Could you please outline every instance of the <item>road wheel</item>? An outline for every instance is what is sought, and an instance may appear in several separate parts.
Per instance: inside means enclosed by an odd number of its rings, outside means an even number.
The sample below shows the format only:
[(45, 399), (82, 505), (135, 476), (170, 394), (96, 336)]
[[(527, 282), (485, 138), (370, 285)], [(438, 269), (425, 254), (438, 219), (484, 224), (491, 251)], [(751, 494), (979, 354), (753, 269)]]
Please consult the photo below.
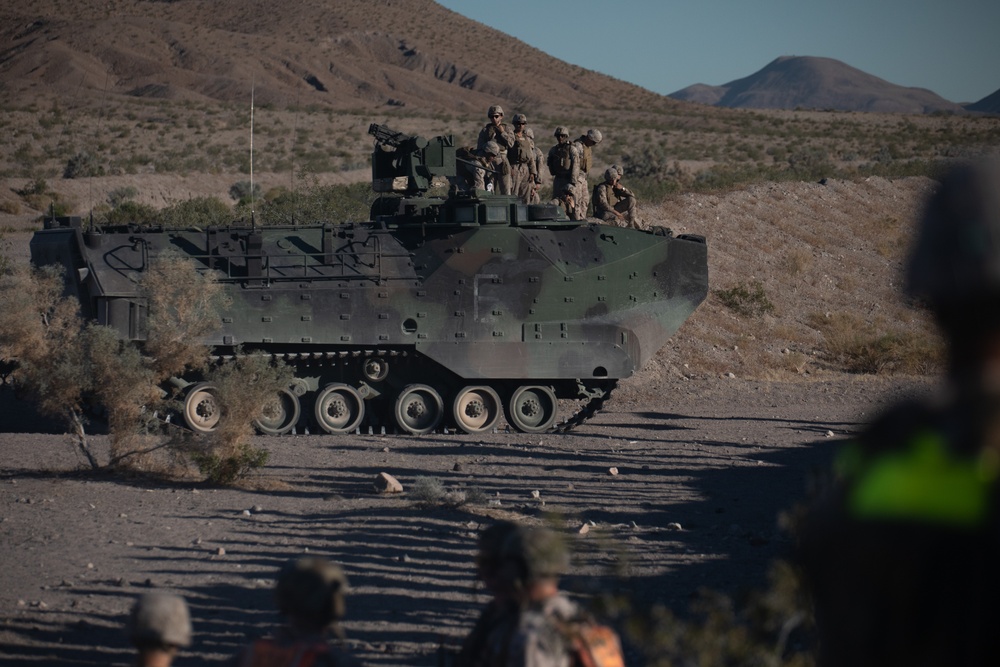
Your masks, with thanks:
[(210, 433), (216, 429), (221, 419), (221, 404), (217, 395), (217, 388), (209, 383), (202, 382), (194, 385), (187, 392), (184, 404), (184, 421), (190, 429), (198, 433)]
[(532, 433), (543, 432), (549, 429), (556, 421), (558, 403), (554, 392), (551, 388), (539, 386), (521, 386), (514, 393), (509, 400), (507, 417), (509, 422), (519, 431)]
[(395, 415), (398, 425), (406, 432), (416, 435), (426, 434), (434, 430), (440, 423), (444, 414), (444, 403), (439, 393), (433, 388), (427, 385), (416, 384), (408, 386), (402, 391), (397, 399), (395, 407)]
[(283, 389), (276, 394), (263, 408), (260, 415), (253, 422), (256, 429), (261, 433), (267, 435), (283, 435), (290, 432), (299, 419), (301, 408), (298, 398), (290, 389)]
[(470, 434), (486, 432), (495, 427), (502, 413), (502, 403), (496, 391), (487, 386), (469, 386), (460, 390), (453, 401), (453, 416), (458, 427), (463, 431)]
[(343, 434), (354, 430), (360, 425), (365, 413), (365, 402), (355, 388), (345, 384), (335, 383), (326, 386), (317, 397), (315, 405), (315, 416), (318, 424), (325, 432), (333, 434)]

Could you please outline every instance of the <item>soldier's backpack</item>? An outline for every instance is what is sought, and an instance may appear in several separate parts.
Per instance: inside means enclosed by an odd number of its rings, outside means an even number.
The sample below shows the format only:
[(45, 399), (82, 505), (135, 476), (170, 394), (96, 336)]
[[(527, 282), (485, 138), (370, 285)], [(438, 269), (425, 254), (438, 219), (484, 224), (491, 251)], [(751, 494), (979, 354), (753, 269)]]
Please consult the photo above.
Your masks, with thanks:
[(624, 657), (619, 637), (615, 631), (608, 626), (592, 621), (570, 623), (567, 629), (569, 637), (576, 659), (573, 663), (585, 667), (625, 667)]
[(327, 667), (335, 664), (329, 645), (324, 642), (307, 643), (303, 642), (298, 642), (287, 644), (280, 643), (270, 639), (259, 639), (253, 643), (245, 653), (239, 667)]
[(572, 155), (573, 147), (570, 142), (566, 142), (554, 146), (548, 157), (548, 167), (553, 176), (569, 176), (572, 166)]

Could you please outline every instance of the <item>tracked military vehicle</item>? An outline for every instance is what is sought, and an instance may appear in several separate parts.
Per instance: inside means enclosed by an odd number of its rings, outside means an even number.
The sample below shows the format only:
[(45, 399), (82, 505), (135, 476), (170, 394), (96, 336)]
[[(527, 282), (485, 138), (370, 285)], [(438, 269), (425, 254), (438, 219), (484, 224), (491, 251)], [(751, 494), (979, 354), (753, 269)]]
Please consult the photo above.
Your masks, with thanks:
[[(137, 286), (140, 276), (166, 254), (187, 256), (224, 287), (230, 302), (218, 316), (216, 332), (205, 340), (220, 359), (236, 353), (270, 355), (294, 368), (295, 378), (255, 422), (261, 432), (280, 435), (298, 427), (338, 434), (386, 428), (416, 435), (449, 428), (474, 433), (495, 429), (501, 419), (522, 432), (570, 429), (598, 411), (620, 379), (629, 377), (651, 357), (707, 296), (707, 245), (701, 236), (675, 236), (663, 226), (641, 231), (567, 219), (557, 205), (525, 205), (516, 198), (485, 191), (450, 191), (447, 196), (430, 196), (436, 182), (456, 177), (456, 147), (450, 135), (424, 139), (374, 124), (373, 186), (379, 196), (371, 207), (371, 220), (280, 226), (238, 225), (200, 229), (88, 225), (78, 220), (53, 220), (30, 241), (33, 264), (63, 264), (69, 292), (78, 297), (85, 316), (117, 331), (122, 339), (141, 345), (146, 335), (146, 304)], [(214, 385), (199, 377), (171, 378), (171, 387), (182, 387), (179, 399), (184, 422), (196, 432), (214, 431), (222, 414)]]

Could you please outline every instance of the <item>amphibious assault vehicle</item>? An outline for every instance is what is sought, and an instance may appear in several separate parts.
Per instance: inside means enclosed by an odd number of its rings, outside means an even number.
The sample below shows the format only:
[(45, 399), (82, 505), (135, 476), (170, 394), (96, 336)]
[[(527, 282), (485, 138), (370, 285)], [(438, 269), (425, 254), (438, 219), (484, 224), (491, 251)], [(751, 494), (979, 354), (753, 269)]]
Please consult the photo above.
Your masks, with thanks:
[[(122, 339), (142, 344), (147, 332), (147, 305), (137, 285), (142, 274), (166, 254), (187, 256), (224, 287), (229, 303), (218, 315), (217, 331), (205, 340), (220, 360), (234, 354), (267, 354), (290, 365), (296, 377), (255, 422), (261, 432), (280, 435), (300, 426), (335, 434), (390, 428), (417, 435), (448, 427), (472, 433), (494, 429), (504, 415), (511, 427), (526, 432), (566, 430), (598, 411), (617, 383), (645, 364), (708, 294), (707, 247), (703, 238), (654, 226), (648, 232), (568, 219), (556, 205), (525, 205), (516, 198), (479, 190), (430, 196), (436, 183), (456, 176), (456, 148), (451, 135), (424, 139), (372, 124), (374, 201), (369, 222), (319, 222), (287, 226), (235, 225), (224, 227), (177, 229), (132, 225), (99, 227), (74, 219), (51, 220), (31, 241), (32, 263), (64, 265), (68, 291), (79, 299), (84, 316), (116, 330)], [(214, 385), (200, 377), (171, 378), (186, 425), (206, 433), (217, 427), (221, 412)]]

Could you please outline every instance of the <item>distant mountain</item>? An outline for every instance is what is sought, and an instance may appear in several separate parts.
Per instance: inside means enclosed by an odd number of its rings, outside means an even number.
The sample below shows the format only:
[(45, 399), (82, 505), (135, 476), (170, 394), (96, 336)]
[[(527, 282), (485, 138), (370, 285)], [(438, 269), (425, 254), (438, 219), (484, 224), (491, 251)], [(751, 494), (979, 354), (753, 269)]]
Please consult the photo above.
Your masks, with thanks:
[(965, 105), (964, 108), (969, 111), (992, 114), (1000, 114), (1000, 90), (998, 90), (977, 102)]
[(784, 56), (776, 59), (754, 74), (719, 86), (696, 84), (671, 94), (671, 98), (729, 108), (788, 109), (802, 108), (894, 113), (928, 113), (936, 111), (964, 112), (961, 106), (946, 100), (926, 89), (899, 86), (849, 66), (835, 59), (803, 56)]
[(613, 100), (630, 108), (671, 108), (675, 101), (634, 85), (559, 60), (512, 37), (464, 17), (430, 0), (155, 0), (33, 0), (29, 2), (0, 2), (0, 96), (26, 106), (35, 99), (56, 96), (72, 102), (126, 96), (200, 103), (216, 101), (244, 103), (253, 84), (258, 104), (342, 109), (403, 107), (434, 112), (479, 112), (496, 102), (530, 114), (554, 107), (601, 108)]

